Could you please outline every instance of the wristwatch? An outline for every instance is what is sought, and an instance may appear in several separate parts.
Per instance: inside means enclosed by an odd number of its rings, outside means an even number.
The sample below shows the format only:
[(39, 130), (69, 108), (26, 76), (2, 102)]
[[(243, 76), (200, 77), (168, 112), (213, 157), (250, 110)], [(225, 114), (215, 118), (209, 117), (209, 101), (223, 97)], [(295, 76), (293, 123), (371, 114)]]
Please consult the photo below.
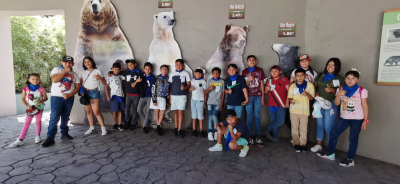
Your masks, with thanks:
[(364, 119), (364, 122), (369, 123), (369, 120), (368, 119)]

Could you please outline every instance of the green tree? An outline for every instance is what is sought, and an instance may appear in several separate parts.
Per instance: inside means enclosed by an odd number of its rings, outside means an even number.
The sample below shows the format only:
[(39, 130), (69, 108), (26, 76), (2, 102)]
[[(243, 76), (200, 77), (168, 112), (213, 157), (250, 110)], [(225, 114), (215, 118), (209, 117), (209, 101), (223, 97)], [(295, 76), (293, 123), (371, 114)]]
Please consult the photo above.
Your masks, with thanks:
[(55, 66), (59, 66), (61, 58), (66, 54), (65, 41), (65, 23), (64, 16), (58, 15), (56, 16), (34, 16), (30, 17), (26, 16), (19, 16), (11, 17), (11, 27), (13, 51), (14, 69), (14, 76), (16, 91), (16, 93), (20, 93), (26, 82), (28, 74), (33, 73), (38, 73), (41, 77), (41, 85), (50, 93), (51, 83), (50, 72)]

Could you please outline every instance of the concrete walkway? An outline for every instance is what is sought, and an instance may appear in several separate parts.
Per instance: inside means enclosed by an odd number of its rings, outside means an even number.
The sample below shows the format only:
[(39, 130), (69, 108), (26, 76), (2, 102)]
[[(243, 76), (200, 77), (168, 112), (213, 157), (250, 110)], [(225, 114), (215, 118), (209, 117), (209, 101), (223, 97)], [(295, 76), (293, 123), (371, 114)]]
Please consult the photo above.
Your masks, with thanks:
[[(201, 138), (191, 138), (187, 132), (185, 139), (178, 139), (172, 136), (172, 131), (166, 131), (164, 136), (160, 137), (152, 133), (144, 134), (141, 129), (133, 131), (128, 130), (123, 132), (115, 131), (109, 131), (109, 135), (101, 136), (100, 126), (96, 126), (97, 133), (87, 136), (83, 136), (88, 126), (70, 126), (70, 134), (75, 137), (73, 141), (60, 141), (58, 133), (55, 145), (49, 148), (43, 148), (38, 144), (34, 144), (35, 126), (33, 121), (24, 145), (17, 148), (9, 148), (8, 145), (18, 137), (24, 121), (25, 116), (0, 117), (0, 183), (7, 183), (130, 183), (155, 183), (159, 184), (168, 183), (175, 184), (188, 183), (225, 184), (242, 183), (246, 184), (259, 183), (349, 183), (400, 183), (400, 167), (379, 161), (358, 156), (355, 160), (356, 166), (351, 168), (344, 168), (338, 165), (345, 154), (341, 152), (337, 153), (337, 161), (332, 161), (321, 159), (314, 153), (295, 153), (289, 141), (284, 139), (277, 143), (266, 143), (264, 148), (251, 147), (248, 156), (244, 158), (238, 157), (239, 151), (217, 152), (209, 152), (208, 148), (217, 143)], [(42, 134), (43, 140), (46, 136), (49, 118), (49, 111), (43, 115)]]

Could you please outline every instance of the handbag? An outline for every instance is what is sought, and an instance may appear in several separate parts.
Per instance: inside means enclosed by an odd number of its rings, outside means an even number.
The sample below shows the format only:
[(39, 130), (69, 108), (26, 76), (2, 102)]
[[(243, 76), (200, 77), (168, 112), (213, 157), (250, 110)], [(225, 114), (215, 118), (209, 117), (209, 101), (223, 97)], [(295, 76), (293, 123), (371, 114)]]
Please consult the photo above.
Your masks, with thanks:
[(26, 112), (28, 116), (33, 116), (39, 113), (40, 110), (35, 106), (32, 106), (30, 110), (27, 109)]
[(81, 104), (86, 106), (87, 105), (91, 104), (90, 103), (90, 98), (88, 94), (87, 95), (86, 90), (83, 86), (85, 82), (86, 82), (90, 75), (93, 71), (93, 69), (88, 75), (85, 81), (84, 81), (80, 90), (80, 92), (81, 93), (77, 94), (81, 96), (79, 101), (80, 101)]

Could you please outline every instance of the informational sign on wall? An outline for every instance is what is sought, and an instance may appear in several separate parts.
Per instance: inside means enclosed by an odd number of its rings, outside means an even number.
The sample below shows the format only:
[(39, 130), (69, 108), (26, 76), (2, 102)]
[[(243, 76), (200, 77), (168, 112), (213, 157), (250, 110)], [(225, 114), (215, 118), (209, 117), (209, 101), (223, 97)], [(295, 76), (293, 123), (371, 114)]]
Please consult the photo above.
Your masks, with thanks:
[(278, 37), (295, 37), (296, 31), (296, 22), (281, 22), (279, 25), (278, 33)]
[(245, 15), (245, 4), (230, 4), (229, 11), (229, 19), (244, 19)]
[(158, 8), (172, 8), (173, 6), (173, 0), (158, 0)]
[(400, 85), (400, 8), (398, 9), (384, 11), (382, 32), (381, 41), (380, 54), (378, 72), (378, 77), (377, 82), (381, 85)]

